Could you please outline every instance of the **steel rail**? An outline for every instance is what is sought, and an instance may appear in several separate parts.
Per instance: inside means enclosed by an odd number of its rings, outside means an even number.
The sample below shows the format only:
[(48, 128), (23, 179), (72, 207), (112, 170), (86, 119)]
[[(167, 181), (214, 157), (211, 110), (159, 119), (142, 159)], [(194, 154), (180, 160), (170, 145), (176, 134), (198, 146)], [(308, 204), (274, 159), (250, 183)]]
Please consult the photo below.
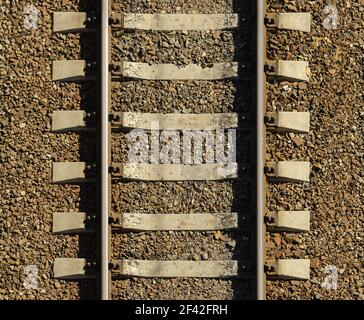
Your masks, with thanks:
[(265, 6), (265, 0), (257, 0), (257, 64), (257, 91), (256, 89), (257, 95), (257, 221), (257, 268), (256, 272), (257, 288), (257, 300), (265, 300), (265, 276), (264, 272), (265, 252), (265, 236), (264, 221), (265, 199), (265, 189), (264, 165), (265, 143), (264, 123), (263, 123), (265, 107), (265, 75), (264, 71), (265, 55), (265, 28), (264, 24)]
[(109, 262), (109, 225), (108, 221), (109, 213), (109, 152), (110, 148), (109, 143), (109, 123), (108, 119), (109, 111), (109, 0), (101, 0), (101, 84), (101, 220), (101, 260), (100, 264), (101, 292), (101, 300), (109, 300), (109, 272), (108, 268)]

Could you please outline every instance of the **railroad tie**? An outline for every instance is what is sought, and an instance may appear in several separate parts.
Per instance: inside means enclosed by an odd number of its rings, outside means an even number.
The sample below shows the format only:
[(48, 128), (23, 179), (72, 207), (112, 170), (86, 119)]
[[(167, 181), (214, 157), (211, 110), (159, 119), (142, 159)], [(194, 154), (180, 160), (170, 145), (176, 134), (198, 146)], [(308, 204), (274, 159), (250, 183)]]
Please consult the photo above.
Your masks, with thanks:
[[(152, 214), (130, 213), (112, 213), (110, 217), (110, 225), (114, 230), (129, 231), (208, 231), (230, 229), (234, 229), (238, 227), (238, 217), (237, 213), (213, 213), (179, 214)], [(53, 233), (58, 234), (75, 234), (95, 232), (96, 216), (92, 216), (82, 212), (55, 212), (53, 215)]]
[(92, 80), (96, 80), (96, 73), (95, 69), (96, 65), (95, 62), (88, 62), (84, 60), (56, 60), (52, 62), (52, 81), (57, 81), (70, 82)]
[[(124, 112), (113, 112), (110, 116), (111, 125), (113, 129), (121, 129), (119, 128), (130, 129), (159, 130), (215, 130), (237, 128), (238, 124), (238, 113), (195, 114), (178, 114), (172, 113), (168, 114), (154, 113)], [(92, 126), (88, 124), (88, 119), (94, 120), (94, 116), (81, 110), (76, 110), (72, 111), (54, 111), (52, 115), (52, 123), (51, 130), (54, 132), (81, 131), (95, 130), (95, 120)]]
[(123, 164), (112, 164), (112, 174), (114, 179), (124, 179), (138, 181), (216, 181), (220, 180), (233, 179), (237, 178), (237, 163), (221, 164), (217, 163), (196, 165), (176, 164), (154, 164), (132, 163), (125, 163)]
[(239, 276), (239, 270), (238, 261), (233, 260), (227, 261), (222, 260), (220, 261), (166, 261), (144, 260), (111, 260), (111, 271), (114, 276), (129, 277), (154, 278), (235, 278)]
[(87, 19), (87, 12), (53, 12), (53, 33), (82, 32), (86, 31)]
[[(120, 277), (162, 278), (233, 278), (250, 275), (250, 268), (249, 264), (240, 263), (234, 260), (206, 261), (166, 261), (144, 260), (112, 260), (110, 263), (110, 269), (113, 276)], [(310, 259), (279, 259), (277, 260), (268, 260), (265, 264), (265, 271), (269, 279), (300, 280), (305, 280), (309, 279), (310, 267)], [(96, 278), (97, 264), (84, 258), (56, 258), (54, 262), (53, 272), (54, 278), (59, 279), (73, 280), (89, 278)]]
[(267, 260), (265, 264), (265, 271), (269, 280), (309, 280), (310, 276), (310, 259), (280, 259), (276, 260)]
[(270, 212), (266, 214), (265, 219), (268, 231), (273, 232), (306, 232), (310, 231), (310, 211), (279, 211), (277, 212)]
[(74, 234), (87, 233), (91, 233), (95, 232), (96, 216), (89, 215), (84, 212), (54, 212), (53, 215), (53, 227), (52, 231), (56, 234)]
[(291, 30), (306, 32), (311, 32), (311, 13), (291, 13), (267, 13), (265, 17), (265, 23), (267, 27), (272, 28)]
[[(237, 178), (237, 163), (221, 164), (217, 163), (211, 164), (192, 165), (178, 164), (154, 164), (132, 163), (125, 163), (123, 164), (112, 164), (111, 169), (112, 175), (114, 179), (123, 179), (139, 181), (213, 181)], [(63, 184), (94, 182), (95, 178), (93, 174), (95, 167), (82, 162), (53, 162), (52, 167), (52, 183)]]
[(53, 276), (55, 279), (70, 280), (88, 279), (97, 277), (97, 265), (96, 261), (83, 258), (55, 258), (53, 266)]
[(265, 117), (265, 123), (268, 130), (273, 130), (279, 132), (307, 133), (309, 132), (310, 124), (310, 112), (288, 112), (280, 111), (278, 112), (268, 112)]
[(279, 161), (277, 162), (267, 162), (265, 166), (265, 171), (267, 178), (272, 181), (279, 182), (310, 182), (310, 163), (305, 161)]
[[(140, 30), (167, 31), (202, 31), (213, 30), (236, 29), (239, 25), (239, 15), (234, 13), (230, 14), (146, 14), (124, 13), (117, 13), (113, 12), (111, 16), (110, 21), (113, 29)], [(93, 30), (95, 26), (91, 25), (96, 21), (96, 16), (88, 16), (86, 12), (53, 12), (53, 33), (83, 32)]]
[(121, 112), (111, 114), (111, 125), (115, 128), (132, 128), (148, 130), (212, 130), (237, 128), (238, 124), (238, 115), (234, 113), (197, 114), (182, 114), (172, 113), (168, 114), (154, 113), (122, 112)]
[(88, 165), (84, 162), (52, 162), (52, 175), (51, 182), (57, 184), (74, 184), (92, 182), (96, 181), (95, 180), (94, 172), (96, 167), (92, 165)]
[(155, 214), (125, 213), (113, 213), (110, 218), (112, 227), (124, 230), (137, 231), (205, 231), (229, 229), (233, 229), (238, 227), (238, 218), (237, 213), (216, 213), (212, 214), (208, 213), (204, 214)]
[(147, 80), (163, 80), (167, 81), (176, 80), (218, 80), (234, 78), (238, 77), (238, 63), (236, 62), (213, 63), (206, 66), (203, 66), (195, 64), (181, 65), (182, 66), (167, 63), (165, 64), (153, 64), (134, 62), (125, 61), (121, 62), (112, 62), (111, 67), (112, 76), (114, 80), (121, 78), (125, 78)]
[(111, 16), (111, 25), (113, 29), (140, 30), (167, 31), (202, 31), (213, 30), (234, 29), (239, 26), (239, 14), (159, 14), (150, 14), (128, 13), (117, 13), (113, 12)]
[(268, 77), (272, 77), (284, 80), (295, 81), (309, 81), (310, 73), (309, 65), (307, 61), (282, 60), (278, 60), (276, 61), (266, 61), (265, 67), (265, 71)]
[(87, 115), (85, 111), (79, 110), (73, 111), (54, 111), (52, 115), (52, 124), (51, 128), (52, 132), (57, 132), (78, 131), (83, 131), (87, 129), (87, 125), (86, 121)]

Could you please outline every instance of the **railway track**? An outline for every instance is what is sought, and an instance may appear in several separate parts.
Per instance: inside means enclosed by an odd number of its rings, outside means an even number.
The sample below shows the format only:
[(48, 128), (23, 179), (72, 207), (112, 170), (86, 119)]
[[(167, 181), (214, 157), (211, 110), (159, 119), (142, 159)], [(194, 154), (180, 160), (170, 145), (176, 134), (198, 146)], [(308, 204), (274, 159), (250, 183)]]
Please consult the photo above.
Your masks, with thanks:
[[(74, 12), (53, 12), (53, 33), (96, 32), (98, 55), (96, 61), (74, 60), (52, 61), (52, 81), (94, 81), (98, 95), (96, 112), (76, 111), (54, 111), (52, 119), (53, 132), (96, 131), (98, 156), (96, 163), (76, 162), (54, 162), (52, 168), (52, 183), (61, 184), (94, 183), (97, 187), (97, 194), (93, 195), (98, 201), (97, 212), (55, 212), (53, 218), (53, 231), (57, 234), (93, 232), (99, 243), (95, 257), (57, 258), (54, 262), (54, 278), (65, 280), (80, 280), (94, 277), (99, 285), (98, 295), (102, 300), (119, 296), (112, 291), (118, 290), (117, 279), (222, 279), (246, 285), (246, 298), (265, 299), (265, 279), (288, 279), (304, 280), (309, 277), (309, 260), (295, 259), (265, 260), (265, 232), (303, 232), (309, 230), (310, 215), (308, 211), (293, 211), (267, 212), (265, 204), (266, 183), (294, 183), (309, 182), (310, 163), (289, 161), (269, 162), (265, 160), (265, 131), (304, 133), (309, 132), (309, 112), (281, 112), (267, 113), (265, 107), (266, 81), (286, 80), (296, 82), (309, 80), (308, 61), (267, 61), (265, 56), (266, 28), (293, 30), (310, 32), (310, 15), (306, 13), (266, 13), (264, 1), (251, 2), (246, 8), (236, 4), (237, 12), (206, 14), (162, 14), (120, 12), (113, 10), (111, 1), (104, 0), (99, 2), (98, 13)], [(234, 60), (203, 63), (167, 63), (137, 62), (132, 59), (117, 60), (113, 50), (114, 39), (130, 32), (151, 32), (160, 34), (177, 31), (187, 36), (189, 32), (226, 32), (236, 32)], [(220, 91), (222, 95), (235, 94), (230, 106), (222, 106), (219, 112), (205, 112), (203, 107), (196, 108), (200, 112), (188, 112), (170, 107), (169, 112), (159, 112), (158, 105), (154, 106), (155, 113), (136, 110), (119, 111), (114, 93), (121, 83), (127, 91), (131, 82), (142, 82), (153, 90), (154, 83), (175, 83), (177, 87), (186, 83), (200, 90), (208, 89), (214, 91), (214, 84), (227, 83), (226, 88), (233, 88), (231, 92)], [(120, 258), (115, 249), (130, 234), (136, 233), (160, 235), (164, 232), (170, 234), (181, 232), (199, 233), (207, 247), (209, 239), (229, 238), (229, 231), (239, 235), (236, 246), (220, 259), (211, 259), (206, 255), (192, 259), (144, 258)], [(165, 204), (161, 204), (162, 210), (120, 211), (119, 196), (131, 188), (142, 190), (150, 187), (166, 190), (182, 186), (194, 187), (201, 191), (207, 188), (230, 188), (232, 206), (205, 212), (179, 211), (177, 215), (167, 212)], [(119, 135), (134, 140), (128, 147), (119, 148)], [(206, 142), (200, 150), (196, 149), (198, 138)], [(225, 193), (218, 191), (217, 198)], [(137, 94), (135, 90), (128, 95)]]

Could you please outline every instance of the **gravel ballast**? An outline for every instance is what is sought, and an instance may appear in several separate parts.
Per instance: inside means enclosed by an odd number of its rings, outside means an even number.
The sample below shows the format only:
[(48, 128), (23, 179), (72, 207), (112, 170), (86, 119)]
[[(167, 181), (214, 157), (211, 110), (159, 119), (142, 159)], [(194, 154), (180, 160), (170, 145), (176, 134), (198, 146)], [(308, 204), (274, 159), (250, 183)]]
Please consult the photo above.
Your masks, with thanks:
[[(1, 1), (2, 16), (7, 18), (1, 19), (1, 52), (0, 129), (1, 133), (0, 152), (1, 171), (0, 182), (0, 299), (69, 299), (94, 298), (96, 290), (94, 281), (73, 282), (69, 281), (55, 281), (52, 277), (53, 260), (57, 257), (93, 257), (95, 250), (94, 236), (58, 236), (52, 234), (52, 212), (95, 211), (94, 195), (96, 191), (94, 186), (63, 186), (50, 184), (52, 161), (78, 161), (95, 159), (94, 138), (86, 135), (50, 133), (50, 123), (51, 115), (54, 110), (93, 109), (93, 84), (51, 83), (51, 61), (59, 59), (79, 59), (84, 56), (82, 43), (92, 41), (88, 36), (85, 41), (82, 35), (52, 35), (52, 11), (80, 11), (79, 1), (66, 1), (32, 1), (33, 7), (28, 7), (26, 2)], [(30, 29), (26, 11), (38, 14), (37, 25)], [(27, 274), (31, 268), (38, 283), (30, 281)], [(82, 10), (91, 9), (82, 4)], [(93, 51), (88, 49), (90, 58)]]
[[(267, 281), (267, 299), (363, 299), (363, 229), (363, 150), (363, 94), (364, 0), (342, 1), (311, 1), (267, 0), (270, 11), (308, 11), (313, 15), (312, 33), (308, 34), (286, 31), (268, 32), (268, 58), (303, 59), (310, 61), (312, 78), (308, 84), (283, 82), (268, 84), (268, 111), (285, 110), (311, 111), (311, 131), (308, 135), (286, 134), (267, 134), (267, 155), (269, 160), (306, 160), (312, 162), (311, 182), (303, 185), (277, 184), (268, 186), (267, 205), (269, 210), (311, 210), (311, 232), (304, 234), (267, 234), (267, 258), (311, 258), (311, 279), (307, 281)], [(0, 33), (0, 216), (0, 300), (19, 299), (95, 299), (97, 290), (94, 280), (60, 281), (53, 279), (52, 270), (54, 258), (96, 257), (96, 243), (94, 235), (53, 235), (52, 230), (52, 213), (60, 212), (96, 212), (96, 187), (92, 185), (54, 185), (50, 183), (52, 161), (93, 161), (97, 158), (93, 134), (55, 134), (50, 132), (51, 113), (56, 110), (95, 110), (95, 83), (52, 83), (51, 78), (51, 61), (61, 59), (93, 59), (95, 55), (95, 40), (92, 34), (52, 35), (52, 11), (91, 11), (95, 9), (92, 1), (77, 0), (31, 1), (33, 8), (22, 1), (1, 1)], [(112, 210), (120, 212), (160, 213), (169, 214), (236, 211), (240, 213), (247, 211), (252, 204), (250, 195), (253, 185), (242, 178), (234, 182), (128, 183), (112, 183)], [(112, 111), (205, 113), (220, 112), (245, 112), (251, 107), (250, 82), (243, 80), (238, 85), (231, 80), (218, 82), (195, 82), (125, 81), (113, 84)], [(113, 40), (112, 59), (156, 63), (206, 63), (249, 59), (249, 34), (241, 33), (238, 42), (233, 31), (179, 33), (133, 32), (121, 33)], [(169, 232), (113, 234), (113, 258), (176, 260), (250, 259), (253, 236), (249, 231), (237, 232)], [(112, 281), (112, 299), (251, 299), (252, 287), (248, 280), (182, 279), (140, 279), (133, 278)], [(236, 11), (238, 0), (166, 0), (162, 1), (122, 0), (113, 2), (116, 11), (152, 13), (227, 13)], [(128, 149), (124, 133), (113, 133), (113, 161), (125, 161)], [(329, 3), (338, 9), (339, 24), (335, 30), (324, 29), (323, 23), (328, 15), (324, 9)], [(240, 133), (240, 159), (244, 158), (245, 151), (253, 147), (244, 133)], [(26, 18), (26, 9), (38, 13), (37, 25), (33, 29)], [(337, 288), (328, 288), (326, 281), (337, 273)], [(37, 282), (29, 281), (28, 270), (35, 270)], [(242, 4), (241, 11), (248, 11), (248, 5)]]
[[(312, 77), (308, 84), (277, 83), (268, 85), (268, 111), (279, 110), (289, 111), (294, 110), (311, 112), (311, 129), (309, 134), (297, 135), (268, 134), (267, 153), (270, 160), (302, 160), (311, 162), (311, 182), (303, 185), (269, 185), (268, 194), (268, 210), (302, 210), (306, 209), (311, 211), (311, 231), (306, 234), (267, 234), (267, 256), (271, 258), (311, 258), (311, 281), (290, 281), (268, 282), (267, 289), (268, 299), (363, 299), (363, 268), (364, 254), (363, 237), (364, 223), (363, 212), (364, 208), (363, 199), (363, 128), (364, 110), (363, 96), (364, 82), (363, 78), (364, 18), (363, 1), (283, 1), (268, 1), (270, 10), (311, 12), (313, 20), (311, 34), (286, 31), (268, 33), (268, 58), (299, 59), (309, 60)], [(333, 5), (337, 10), (338, 28), (333, 30), (324, 28), (329, 12), (324, 11), (327, 4)], [(337, 287), (331, 285), (329, 280), (336, 278)]]
[[(112, 95), (112, 111), (156, 112), (165, 113), (211, 113), (239, 111), (247, 111), (250, 107), (250, 83), (242, 80), (238, 87), (234, 80), (220, 81), (125, 81), (113, 84)], [(129, 212), (175, 214), (215, 213), (220, 212), (249, 211), (251, 185), (246, 181), (239, 180), (239, 182), (185, 182), (153, 183), (132, 182), (114, 183), (112, 189), (112, 210), (116, 212)], [(250, 52), (243, 50), (237, 55), (237, 42), (242, 48), (249, 45), (249, 34), (241, 34), (238, 42), (236, 32), (228, 31), (200, 32), (144, 32), (115, 32), (112, 54), (114, 60), (119, 61), (123, 60), (150, 63), (173, 63), (179, 65), (194, 63), (202, 66), (217, 62), (227, 62), (239, 60), (247, 61)], [(171, 232), (132, 233), (114, 234), (112, 238), (114, 258), (157, 260), (212, 260), (251, 259), (252, 238), (249, 232)], [(242, 299), (251, 297), (251, 284), (248, 280), (183, 279), (128, 279), (113, 281), (113, 299)], [(114, 5), (115, 10), (137, 13), (222, 13), (234, 11), (232, 1), (165, 1), (153, 2), (117, 1)], [(127, 162), (129, 147), (126, 133), (114, 133), (112, 141), (113, 162)], [(243, 142), (242, 150), (249, 148), (249, 138)]]

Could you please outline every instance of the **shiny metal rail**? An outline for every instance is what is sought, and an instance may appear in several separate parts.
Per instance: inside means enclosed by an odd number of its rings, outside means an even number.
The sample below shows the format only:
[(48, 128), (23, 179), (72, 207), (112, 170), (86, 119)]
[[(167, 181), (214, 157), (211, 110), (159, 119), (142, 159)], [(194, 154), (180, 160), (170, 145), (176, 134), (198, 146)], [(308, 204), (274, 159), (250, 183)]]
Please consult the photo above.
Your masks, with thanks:
[(109, 262), (109, 236), (110, 238), (108, 218), (109, 220), (110, 197), (109, 190), (110, 180), (109, 173), (110, 147), (109, 143), (110, 135), (110, 125), (108, 120), (109, 110), (109, 99), (110, 95), (109, 86), (110, 82), (109, 71), (109, 60), (110, 56), (109, 43), (110, 32), (109, 25), (109, 0), (102, 0), (101, 5), (101, 266), (100, 271), (101, 275), (101, 300), (109, 300), (109, 270), (108, 266)]
[(265, 205), (265, 177), (264, 172), (265, 140), (265, 126), (263, 121), (265, 113), (265, 74), (264, 70), (265, 58), (265, 38), (266, 38), (264, 21), (266, 5), (266, 0), (257, 0), (257, 66), (256, 70), (257, 74), (257, 142), (257, 180), (256, 184), (257, 190), (257, 238), (257, 253), (256, 257), (257, 261), (256, 265), (257, 267), (256, 272), (257, 300), (265, 300), (265, 275), (264, 271), (265, 257), (265, 227), (264, 223)]

